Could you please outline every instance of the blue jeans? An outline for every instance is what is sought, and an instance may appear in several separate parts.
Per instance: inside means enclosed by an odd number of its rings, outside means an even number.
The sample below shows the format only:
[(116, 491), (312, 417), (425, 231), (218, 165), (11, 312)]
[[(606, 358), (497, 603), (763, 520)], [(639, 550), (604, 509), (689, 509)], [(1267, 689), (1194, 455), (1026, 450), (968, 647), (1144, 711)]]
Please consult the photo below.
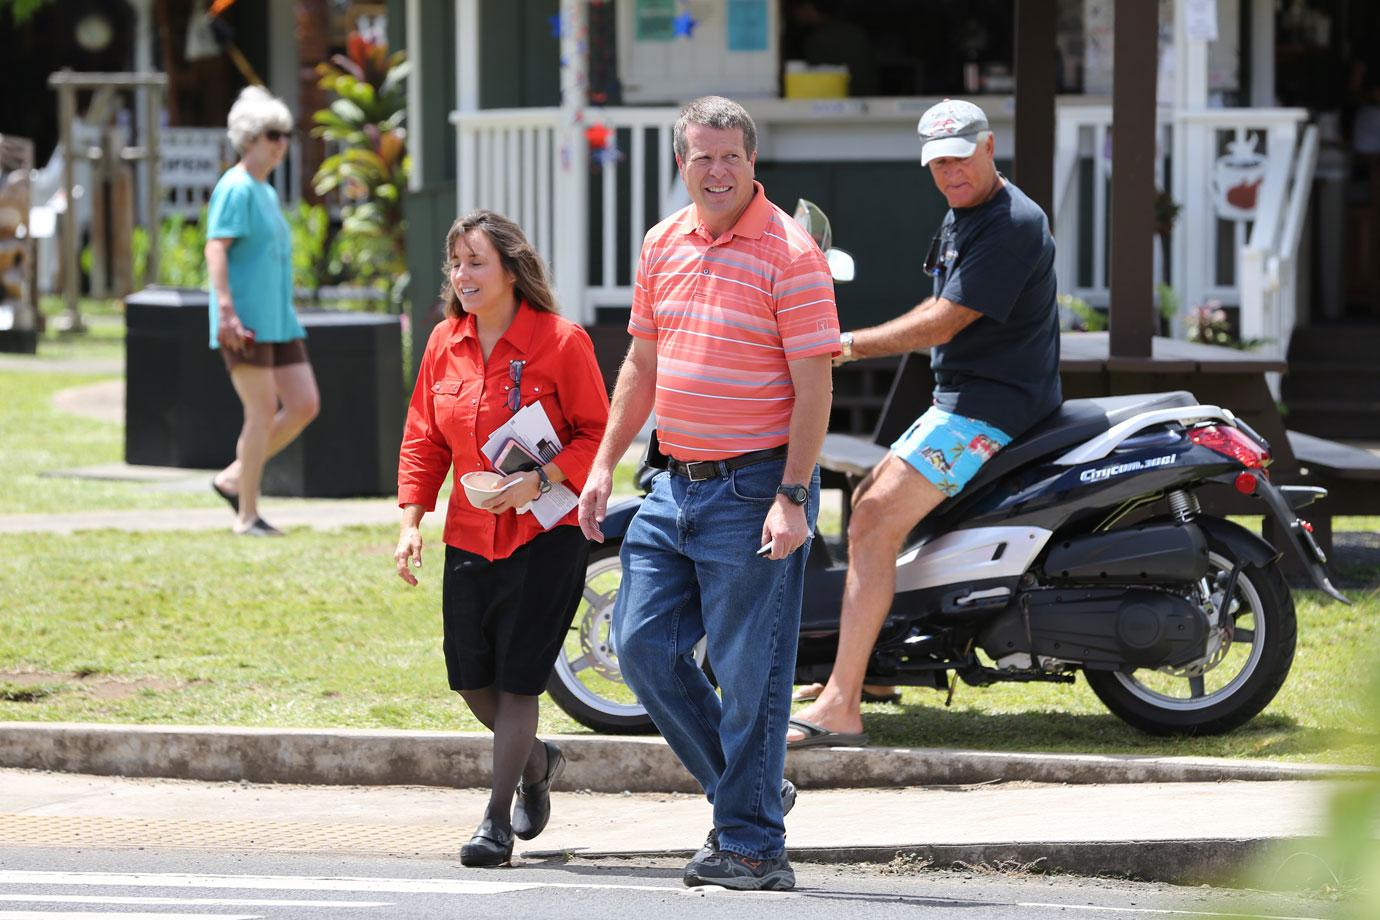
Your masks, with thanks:
[[(699, 782), (711, 804), (721, 848), (755, 859), (776, 857), (785, 850), (781, 794), (808, 542), (784, 560), (772, 561), (757, 555), (763, 524), (782, 479), (784, 459), (756, 463), (700, 483), (669, 473), (659, 474), (624, 538), (621, 550), (623, 575), (614, 615), (615, 644), (622, 673), (679, 759)], [(707, 635), (708, 660), (722, 692), (721, 698), (692, 657), (693, 646)], [(806, 512), (811, 539), (819, 506), (819, 470), (813, 472)]]

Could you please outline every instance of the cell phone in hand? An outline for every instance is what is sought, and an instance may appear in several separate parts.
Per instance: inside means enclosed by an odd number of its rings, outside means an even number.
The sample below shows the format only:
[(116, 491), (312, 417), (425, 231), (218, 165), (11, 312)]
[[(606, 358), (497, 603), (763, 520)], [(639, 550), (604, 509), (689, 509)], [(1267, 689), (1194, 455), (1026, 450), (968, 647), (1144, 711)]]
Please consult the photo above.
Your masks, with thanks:
[(494, 464), (496, 470), (507, 475), (537, 469), (543, 464), (533, 455), (516, 439), (511, 439), (503, 447), (498, 454)]

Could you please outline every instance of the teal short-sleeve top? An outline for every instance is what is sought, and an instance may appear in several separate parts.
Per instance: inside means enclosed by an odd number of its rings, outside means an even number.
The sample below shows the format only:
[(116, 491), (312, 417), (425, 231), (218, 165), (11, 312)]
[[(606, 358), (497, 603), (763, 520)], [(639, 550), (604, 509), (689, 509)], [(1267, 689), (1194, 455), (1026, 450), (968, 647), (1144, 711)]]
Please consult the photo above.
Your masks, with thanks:
[[(235, 309), (243, 326), (253, 331), (258, 342), (285, 342), (305, 337), (305, 332), (294, 311), (290, 229), (284, 217), (276, 190), (269, 183), (257, 180), (241, 166), (235, 166), (227, 171), (216, 184), (209, 203), (207, 239), (228, 238), (234, 240), (228, 249), (229, 285)], [(210, 285), (210, 348), (218, 348), (219, 306), (215, 287)]]

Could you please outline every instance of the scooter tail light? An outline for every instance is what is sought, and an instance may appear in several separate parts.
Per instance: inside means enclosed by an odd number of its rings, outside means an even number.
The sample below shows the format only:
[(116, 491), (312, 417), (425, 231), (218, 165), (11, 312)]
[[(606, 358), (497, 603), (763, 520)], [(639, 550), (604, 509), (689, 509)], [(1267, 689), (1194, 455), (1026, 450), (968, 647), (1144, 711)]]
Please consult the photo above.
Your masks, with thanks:
[(1189, 431), (1189, 437), (1194, 443), (1237, 461), (1247, 468), (1263, 470), (1271, 461), (1270, 453), (1267, 449), (1237, 428), (1224, 425), (1209, 425)]

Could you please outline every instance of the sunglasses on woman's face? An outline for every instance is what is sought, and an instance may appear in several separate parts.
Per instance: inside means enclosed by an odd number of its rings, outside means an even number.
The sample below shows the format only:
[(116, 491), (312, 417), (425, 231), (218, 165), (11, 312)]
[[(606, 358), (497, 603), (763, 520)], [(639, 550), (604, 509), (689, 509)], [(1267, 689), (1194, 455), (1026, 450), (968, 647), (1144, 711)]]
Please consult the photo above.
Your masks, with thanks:
[(521, 393), (520, 389), (523, 369), (526, 361), (520, 360), (510, 360), (509, 375), (513, 383), (507, 397), (507, 405), (511, 412), (516, 413), (521, 405)]
[(274, 143), (290, 138), (290, 132), (273, 129), (265, 130), (260, 136)]

